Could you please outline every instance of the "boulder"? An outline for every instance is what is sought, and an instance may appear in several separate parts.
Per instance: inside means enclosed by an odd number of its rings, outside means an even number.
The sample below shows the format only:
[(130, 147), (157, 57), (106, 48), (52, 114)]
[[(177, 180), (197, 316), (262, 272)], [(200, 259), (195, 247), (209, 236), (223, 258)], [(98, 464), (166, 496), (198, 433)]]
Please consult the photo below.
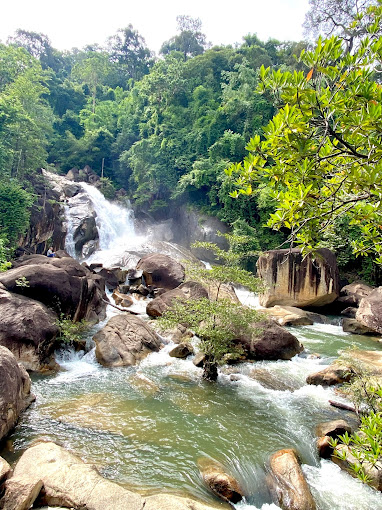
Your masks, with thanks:
[(382, 287), (378, 287), (371, 292), (365, 297), (361, 299), (359, 306), (356, 316), (357, 321), (379, 334), (382, 334)]
[[(337, 464), (340, 468), (345, 470), (354, 477), (356, 477), (355, 473), (350, 467), (359, 464), (358, 460), (354, 457), (350, 451), (349, 447), (343, 444), (339, 444), (335, 449), (340, 453), (345, 453), (346, 455), (345, 460), (339, 458), (335, 456), (332, 456), (332, 461)], [(375, 466), (367, 462), (363, 462), (362, 466), (365, 472), (369, 479), (368, 484), (369, 485), (382, 492), (382, 462), (378, 461)]]
[[(64, 254), (63, 258), (55, 257), (49, 258), (42, 255), (33, 255), (21, 257), (14, 262), (14, 267), (0, 275), (0, 281), (10, 292), (14, 292), (36, 300), (55, 310), (59, 315), (63, 315), (75, 321), (86, 320), (92, 322), (96, 322), (105, 318), (106, 303), (102, 300), (106, 298), (104, 290), (104, 279), (94, 273), (74, 259)], [(27, 286), (21, 286), (17, 284), (20, 279), (25, 279)]]
[(133, 301), (132, 297), (126, 294), (124, 294), (115, 290), (112, 295), (113, 298), (117, 306), (128, 307), (132, 306), (133, 302)]
[(332, 303), (339, 295), (339, 274), (335, 255), (330, 250), (324, 248), (317, 250), (314, 257), (310, 255), (304, 257), (299, 249), (285, 250), (271, 250), (260, 256), (257, 264), (259, 276), (267, 289), (260, 296), (260, 304), (265, 307), (277, 305), (283, 305), (301, 307), (318, 307)]
[(179, 286), (185, 280), (185, 269), (181, 264), (170, 257), (159, 253), (153, 253), (146, 255), (140, 259), (136, 267), (137, 271), (142, 270), (146, 285), (164, 288), (168, 290), (171, 290)]
[(147, 323), (137, 316), (125, 314), (112, 317), (103, 329), (98, 332), (93, 338), (96, 344), (96, 357), (99, 363), (107, 367), (127, 366), (134, 365), (152, 352), (159, 351), (161, 343), (160, 337), (157, 334)]
[[(160, 494), (147, 497), (145, 503), (144, 510), (218, 510), (218, 509), (222, 510), (221, 504), (217, 506), (196, 501), (192, 499), (169, 495), (170, 494)], [(226, 507), (225, 504), (223, 508), (231, 508), (233, 507)]]
[(347, 366), (341, 366), (337, 364), (333, 364), (328, 367), (318, 372), (309, 375), (306, 380), (307, 384), (315, 385), (330, 386), (344, 383), (351, 381), (352, 375)]
[(202, 368), (206, 359), (206, 355), (202, 352), (198, 352), (195, 356), (193, 360), (193, 364), (197, 367)]
[(29, 510), (30, 508), (37, 498), (42, 488), (43, 484), (41, 480), (30, 482), (20, 478), (13, 477), (6, 481), (4, 494), (0, 501), (0, 509), (5, 510)]
[(241, 501), (244, 495), (243, 490), (233, 476), (226, 473), (225, 469), (221, 464), (206, 458), (202, 459), (199, 459), (198, 464), (201, 474), (203, 480), (213, 493), (225, 501), (228, 501), (234, 503)]
[(1, 457), (0, 458), (0, 485), (11, 475), (12, 471), (11, 467), (10, 466), (6, 460)]
[(360, 282), (354, 282), (345, 286), (341, 288), (340, 295), (338, 302), (349, 307), (358, 307), (362, 299), (367, 296), (373, 291), (373, 287), (359, 281)]
[(166, 292), (156, 297), (147, 304), (146, 312), (149, 316), (156, 317), (160, 316), (174, 303), (176, 299), (184, 300), (193, 299), (208, 298), (208, 292), (200, 283), (192, 281), (187, 281), (175, 289)]
[(377, 333), (373, 330), (366, 326), (362, 324), (357, 320), (353, 318), (344, 318), (342, 322), (343, 331), (346, 332), (359, 335), (377, 335)]
[(333, 420), (328, 422), (320, 423), (316, 428), (316, 435), (320, 437), (327, 436), (335, 439), (340, 435), (344, 435), (347, 431), (350, 435), (352, 433), (352, 429), (350, 425), (344, 420)]
[(87, 193), (81, 188), (81, 192), (74, 195), (67, 202), (67, 215), (69, 218), (71, 226), (71, 230), (73, 233), (71, 241), (72, 247), (77, 256), (81, 258), (85, 257), (83, 248), (91, 241), (96, 242), (95, 246), (96, 250), (99, 246), (99, 235), (96, 223), (96, 219), (97, 215), (92, 201)]
[(355, 318), (357, 312), (357, 308), (355, 307), (348, 307), (341, 311), (341, 315), (345, 317), (351, 318)]
[(42, 505), (61, 506), (72, 508), (85, 508), (89, 510), (114, 510), (118, 508), (127, 508), (131, 510), (142, 510), (145, 502), (141, 496), (123, 488), (117, 484), (101, 477), (93, 466), (86, 464), (76, 456), (52, 442), (38, 444), (25, 451), (15, 467), (14, 476), (21, 479), (26, 483), (36, 483), (41, 480), (43, 485), (38, 502)]
[(104, 267), (100, 268), (97, 268), (93, 271), (98, 275), (105, 279), (105, 283), (108, 290), (113, 291), (117, 288), (120, 282), (118, 277), (116, 273), (111, 269), (108, 269)]
[[(86, 216), (79, 220), (78, 224), (75, 228), (73, 232), (73, 239), (74, 243), (75, 251), (80, 257), (86, 255), (83, 253), (83, 249), (86, 244), (90, 242), (94, 242), (99, 239), (98, 229), (96, 223), (96, 212), (88, 213)], [(95, 249), (98, 245), (93, 245)]]
[(9, 292), (0, 286), (0, 344), (9, 349), (14, 355), (18, 361), (22, 363), (27, 370), (36, 371), (40, 371), (46, 369), (54, 369), (56, 365), (54, 358), (55, 341), (59, 330), (57, 323), (57, 316), (44, 305), (41, 303), (32, 299)]
[(262, 313), (266, 314), (273, 318), (276, 322), (282, 326), (290, 326), (311, 325), (315, 323), (327, 324), (331, 321), (324, 315), (290, 306), (283, 306), (275, 305), (275, 306), (262, 310)]
[(351, 350), (351, 356), (356, 362), (361, 363), (363, 368), (367, 370), (367, 371), (371, 376), (382, 377), (382, 351), (375, 351), (357, 350)]
[(270, 457), (270, 477), (268, 478), (269, 488), (275, 502), (284, 510), (316, 510), (316, 505), (302, 471), (297, 453), (294, 449), (285, 449), (277, 452)]
[(187, 343), (180, 343), (169, 352), (169, 356), (183, 359), (194, 353), (193, 346)]
[(294, 335), (271, 320), (264, 320), (255, 324), (251, 335), (240, 336), (235, 342), (241, 344), (245, 352), (246, 359), (253, 360), (289, 360), (303, 350), (303, 346)]
[[(31, 382), (29, 376), (23, 367), (18, 364), (13, 354), (6, 348), (0, 345), (0, 442), (16, 424), (22, 411), (23, 411), (30, 405), (34, 398), (30, 391), (31, 387)], [(6, 465), (3, 469), (7, 469)]]
[(318, 438), (316, 444), (317, 448), (317, 452), (320, 458), (329, 459), (330, 459), (333, 453), (333, 449), (330, 443), (331, 443), (331, 438), (328, 436), (325, 436)]

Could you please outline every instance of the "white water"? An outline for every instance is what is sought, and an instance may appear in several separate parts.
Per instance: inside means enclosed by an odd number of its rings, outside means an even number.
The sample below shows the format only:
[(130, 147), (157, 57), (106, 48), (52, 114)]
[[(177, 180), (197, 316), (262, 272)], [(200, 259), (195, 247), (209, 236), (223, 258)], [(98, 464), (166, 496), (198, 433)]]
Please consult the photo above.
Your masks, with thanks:
[[(55, 377), (37, 381), (34, 389), (43, 408), (41, 416), (33, 410), (32, 423), (22, 424), (32, 438), (41, 434), (60, 441), (84, 457), (105, 462), (105, 474), (124, 483), (152, 483), (157, 490), (165, 488), (176, 476), (184, 481), (173, 489), (183, 489), (208, 501), (208, 493), (201, 485), (192, 452), (225, 460), (250, 494), (247, 502), (236, 504), (236, 510), (275, 510), (279, 507), (269, 502), (264, 494), (264, 463), (272, 452), (285, 447), (296, 447), (303, 458), (303, 469), (319, 510), (376, 510), (382, 507), (382, 495), (358, 482), (330, 462), (317, 460), (314, 444), (314, 427), (320, 421), (344, 415), (328, 406), (328, 399), (339, 400), (332, 389), (305, 385), (306, 376), (326, 367), (353, 339), (338, 326), (316, 324), (292, 330), (309, 352), (319, 352), (323, 357), (313, 359), (296, 357), (289, 361), (246, 363), (222, 370), (216, 388), (200, 384), (200, 370), (194, 366), (191, 359), (181, 360), (168, 356), (174, 344), (168, 343), (160, 352), (151, 354), (137, 367), (109, 370), (97, 364), (93, 350), (86, 354), (72, 351), (58, 354), (57, 360), (64, 370)], [(99, 191), (89, 185), (82, 185), (95, 206), (100, 237), (100, 250), (88, 259), (111, 266), (121, 253), (141, 240), (135, 236), (132, 212), (106, 201)], [(158, 392), (154, 397), (144, 396), (136, 402), (135, 420), (141, 420), (142, 430), (152, 421), (154, 430), (165, 431), (157, 444), (152, 442), (152, 433), (134, 440), (134, 435), (128, 437), (131, 442), (127, 450), (123, 441), (127, 433), (118, 423), (119, 413), (113, 414), (101, 398), (103, 392), (113, 398), (121, 398), (128, 403), (134, 388), (130, 386), (130, 378), (135, 375), (147, 383), (157, 384)], [(48, 426), (44, 412), (57, 412), (54, 401), (60, 413), (61, 404), (86, 394), (100, 396), (99, 411), (101, 417), (110, 416), (113, 434), (104, 429), (98, 432), (97, 421), (86, 425), (82, 437), (80, 428), (75, 429), (80, 438), (74, 437), (72, 427), (65, 428), (65, 414)], [(257, 297), (240, 287), (236, 292), (242, 304), (259, 308)], [(168, 422), (168, 416), (176, 417), (180, 409), (182, 413), (179, 423)], [(119, 312), (109, 306), (108, 318)], [(143, 312), (144, 303), (140, 301), (134, 305)], [(125, 426), (132, 408), (127, 415), (120, 418)], [(95, 436), (97, 446), (87, 443)], [(53, 400), (53, 411), (49, 407), (48, 397)], [(253, 375), (253, 369), (258, 370), (259, 378)], [(69, 426), (75, 418), (70, 414)], [(213, 429), (213, 436), (206, 436)]]

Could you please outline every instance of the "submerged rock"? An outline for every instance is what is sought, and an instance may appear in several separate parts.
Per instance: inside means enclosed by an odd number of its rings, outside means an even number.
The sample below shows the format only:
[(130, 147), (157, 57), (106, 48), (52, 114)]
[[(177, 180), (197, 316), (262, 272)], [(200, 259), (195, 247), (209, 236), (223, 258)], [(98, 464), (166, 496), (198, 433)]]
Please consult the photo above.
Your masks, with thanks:
[(278, 305), (283, 305), (300, 307), (323, 306), (332, 303), (339, 295), (339, 274), (335, 255), (329, 249), (318, 249), (314, 258), (310, 255), (303, 257), (299, 249), (285, 250), (272, 250), (264, 253), (258, 260), (258, 273), (267, 289), (260, 295), (260, 305), (267, 307)]
[(185, 269), (181, 264), (170, 257), (159, 253), (151, 253), (146, 255), (140, 259), (136, 267), (137, 270), (142, 270), (146, 285), (164, 288), (170, 290), (179, 286), (185, 280)]
[[(13, 354), (6, 348), (0, 345), (0, 442), (16, 424), (22, 411), (23, 411), (30, 405), (34, 398), (30, 391), (31, 387), (30, 377), (22, 366), (18, 364)], [(2, 463), (3, 469), (8, 467)]]
[(297, 453), (294, 449), (285, 449), (277, 452), (270, 457), (270, 475), (268, 479), (269, 488), (276, 504), (280, 505), (283, 510), (316, 510), (316, 505), (300, 466), (300, 462)]
[(96, 356), (99, 363), (105, 366), (112, 367), (134, 365), (145, 357), (150, 353), (159, 350), (161, 343), (160, 337), (157, 334), (147, 323), (138, 317), (133, 315), (118, 315), (110, 319), (104, 328), (97, 333), (93, 338), (96, 344)]
[[(217, 506), (196, 501), (192, 499), (169, 495), (167, 494), (160, 494), (147, 497), (145, 503), (144, 510), (213, 510), (222, 509), (221, 504)], [(226, 507), (225, 504), (223, 508), (233, 508), (231, 507)]]
[(204, 459), (199, 459), (198, 464), (203, 480), (213, 493), (225, 501), (228, 501), (234, 503), (241, 501), (244, 495), (243, 490), (235, 478), (226, 473), (225, 469), (221, 464), (211, 460), (211, 459), (206, 458)]

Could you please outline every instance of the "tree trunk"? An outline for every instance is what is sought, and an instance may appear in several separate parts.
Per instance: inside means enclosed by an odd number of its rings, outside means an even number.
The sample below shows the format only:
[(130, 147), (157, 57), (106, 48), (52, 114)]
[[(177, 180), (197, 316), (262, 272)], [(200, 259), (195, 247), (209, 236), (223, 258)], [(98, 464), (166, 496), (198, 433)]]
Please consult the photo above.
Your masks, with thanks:
[(203, 365), (203, 370), (202, 379), (203, 379), (210, 382), (214, 382), (217, 380), (218, 374), (218, 370), (216, 361), (210, 356), (206, 356), (206, 358)]

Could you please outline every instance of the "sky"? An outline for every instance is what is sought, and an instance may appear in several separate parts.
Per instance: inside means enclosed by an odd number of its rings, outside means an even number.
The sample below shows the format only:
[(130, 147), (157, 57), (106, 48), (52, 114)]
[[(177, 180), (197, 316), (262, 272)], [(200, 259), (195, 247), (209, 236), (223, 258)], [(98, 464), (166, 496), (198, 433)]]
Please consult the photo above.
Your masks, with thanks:
[(0, 41), (5, 42), (8, 36), (13, 35), (17, 28), (46, 34), (55, 48), (63, 50), (94, 43), (103, 44), (108, 36), (131, 23), (145, 39), (148, 47), (158, 53), (162, 43), (176, 34), (176, 15), (185, 14), (202, 20), (202, 30), (213, 45), (241, 43), (243, 35), (256, 33), (260, 39), (265, 41), (272, 37), (281, 40), (302, 40), (302, 24), (305, 13), (308, 9), (308, 0), (192, 0), (187, 2), (180, 0), (82, 0), (14, 0), (10, 2), (3, 0), (0, 12)]

